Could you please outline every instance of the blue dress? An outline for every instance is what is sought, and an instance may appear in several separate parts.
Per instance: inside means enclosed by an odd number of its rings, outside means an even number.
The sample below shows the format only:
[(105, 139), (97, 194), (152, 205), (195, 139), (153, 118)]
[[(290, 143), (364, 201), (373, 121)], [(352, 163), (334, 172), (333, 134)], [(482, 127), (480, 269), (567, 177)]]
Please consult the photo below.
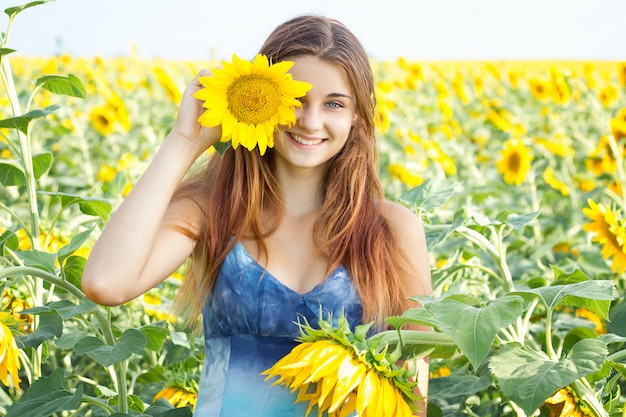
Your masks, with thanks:
[[(346, 269), (342, 265), (330, 273), (328, 277), (309, 292), (301, 294), (289, 288), (274, 277), (249, 255), (239, 241), (226, 258), (217, 277), (213, 290), (203, 311), (203, 321), (205, 341), (205, 358), (194, 417), (303, 417), (309, 403), (294, 403), (297, 395), (282, 385), (274, 386), (260, 374), (289, 352), (298, 343), (294, 341), (300, 334), (296, 323), (299, 317), (305, 317), (311, 325), (316, 326), (321, 306), (325, 319), (330, 311), (334, 320), (343, 312), (353, 328), (362, 322), (362, 307), (360, 299)], [(315, 408), (311, 415), (318, 415)]]

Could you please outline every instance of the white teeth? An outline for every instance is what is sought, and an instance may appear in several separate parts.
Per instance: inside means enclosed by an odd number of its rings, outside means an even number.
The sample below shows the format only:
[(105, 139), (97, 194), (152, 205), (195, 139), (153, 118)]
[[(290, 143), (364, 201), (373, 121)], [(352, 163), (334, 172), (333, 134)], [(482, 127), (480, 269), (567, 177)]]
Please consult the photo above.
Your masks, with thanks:
[(320, 139), (310, 140), (306, 140), (292, 133), (291, 137), (297, 142), (304, 145), (311, 146), (320, 144), (324, 140)]

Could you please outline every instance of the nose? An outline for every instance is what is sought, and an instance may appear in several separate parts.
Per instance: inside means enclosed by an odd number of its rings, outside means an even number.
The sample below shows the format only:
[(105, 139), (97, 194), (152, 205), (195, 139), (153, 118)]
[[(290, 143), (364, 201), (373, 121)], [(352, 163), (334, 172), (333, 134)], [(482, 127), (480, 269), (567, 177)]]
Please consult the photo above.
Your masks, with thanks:
[(322, 115), (320, 110), (314, 106), (308, 106), (305, 102), (301, 108), (296, 108), (296, 124), (302, 129), (308, 132), (315, 132), (321, 130), (324, 124)]

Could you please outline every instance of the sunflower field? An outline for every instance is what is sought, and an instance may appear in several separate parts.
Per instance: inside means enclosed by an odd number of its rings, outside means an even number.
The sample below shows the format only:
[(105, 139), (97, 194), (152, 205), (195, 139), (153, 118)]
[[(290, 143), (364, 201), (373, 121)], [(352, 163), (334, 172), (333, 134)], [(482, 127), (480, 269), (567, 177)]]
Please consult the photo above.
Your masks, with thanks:
[[(430, 355), (429, 416), (626, 416), (626, 176), (626, 62), (415, 62), (400, 58), (390, 61), (371, 60), (377, 83), (380, 172), (388, 198), (405, 204), (423, 219), (428, 238), (434, 295), (418, 299), (424, 306), (388, 320), (391, 328), (414, 322), (433, 326), (432, 339), (419, 341), (391, 330), (376, 339), (377, 345), (400, 344), (404, 352)], [(11, 48), (10, 26), (19, 23), (19, 14), (46, 1), (38, 1), (4, 10), (10, 20), (1, 37), (0, 153), (0, 415), (9, 417), (88, 416), (192, 416), (203, 357), (203, 337), (182, 329), (180, 320), (169, 313), (170, 302), (181, 281), (183, 270), (138, 299), (117, 307), (101, 307), (89, 301), (80, 288), (81, 271), (99, 232), (142, 173), (174, 121), (182, 91), (198, 70), (219, 65), (217, 61), (176, 62), (158, 59), (59, 56), (28, 57)]]

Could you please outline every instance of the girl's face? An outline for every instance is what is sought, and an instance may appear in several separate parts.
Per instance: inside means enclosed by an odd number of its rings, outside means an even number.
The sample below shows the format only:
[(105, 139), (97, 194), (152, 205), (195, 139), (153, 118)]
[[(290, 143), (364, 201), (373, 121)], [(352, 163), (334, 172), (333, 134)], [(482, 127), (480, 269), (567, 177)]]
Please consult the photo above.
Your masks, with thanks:
[(331, 158), (339, 152), (345, 144), (351, 129), (356, 120), (356, 100), (348, 79), (342, 67), (329, 61), (322, 60), (318, 57), (306, 55), (297, 57), (291, 60), (295, 63), (290, 72), (295, 80), (303, 81), (312, 85), (306, 96), (300, 99), (302, 107), (296, 109), (296, 123), (291, 127), (283, 127), (275, 135), (275, 147), (277, 162), (281, 160), (295, 167), (310, 168), (325, 166)]

